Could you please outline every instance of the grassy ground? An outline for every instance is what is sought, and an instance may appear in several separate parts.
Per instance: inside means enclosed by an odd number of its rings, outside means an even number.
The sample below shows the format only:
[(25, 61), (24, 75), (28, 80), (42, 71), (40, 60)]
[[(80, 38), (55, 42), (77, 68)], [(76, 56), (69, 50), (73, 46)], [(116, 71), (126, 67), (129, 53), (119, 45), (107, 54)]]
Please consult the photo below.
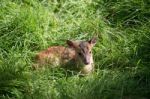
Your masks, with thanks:
[[(0, 0), (0, 99), (126, 99), (150, 99), (150, 4), (149, 0)], [(96, 35), (99, 39), (93, 51), (94, 55), (95, 65), (96, 70), (93, 74), (86, 77), (80, 77), (77, 75), (65, 73), (67, 72), (62, 69), (48, 69), (37, 71), (33, 71), (31, 67), (33, 63), (33, 58), (36, 52), (53, 45), (65, 45), (65, 39), (88, 39)]]

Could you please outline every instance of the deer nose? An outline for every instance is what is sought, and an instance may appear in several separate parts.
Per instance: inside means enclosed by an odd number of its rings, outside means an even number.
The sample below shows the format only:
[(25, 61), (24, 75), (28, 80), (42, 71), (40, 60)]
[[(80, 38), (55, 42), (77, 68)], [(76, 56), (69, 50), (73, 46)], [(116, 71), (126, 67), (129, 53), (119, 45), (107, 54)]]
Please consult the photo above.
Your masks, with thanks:
[(86, 61), (85, 64), (86, 65), (87, 65), (91, 62)]

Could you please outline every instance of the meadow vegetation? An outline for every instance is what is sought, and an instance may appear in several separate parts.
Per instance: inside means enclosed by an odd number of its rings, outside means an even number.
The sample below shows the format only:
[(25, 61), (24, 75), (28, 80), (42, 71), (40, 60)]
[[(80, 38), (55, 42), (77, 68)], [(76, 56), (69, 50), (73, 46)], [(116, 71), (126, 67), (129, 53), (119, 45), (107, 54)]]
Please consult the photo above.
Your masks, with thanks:
[[(150, 0), (0, 0), (0, 99), (126, 99), (146, 99), (150, 98)], [(98, 40), (93, 50), (95, 65), (95, 72), (89, 76), (81, 77), (73, 72), (74, 71), (67, 72), (63, 69), (59, 68), (54, 69), (48, 68), (40, 70), (34, 70), (31, 68), (34, 61), (35, 54), (40, 51), (54, 45), (62, 45), (66, 46), (66, 39), (79, 40), (87, 40), (94, 36), (98, 36)]]

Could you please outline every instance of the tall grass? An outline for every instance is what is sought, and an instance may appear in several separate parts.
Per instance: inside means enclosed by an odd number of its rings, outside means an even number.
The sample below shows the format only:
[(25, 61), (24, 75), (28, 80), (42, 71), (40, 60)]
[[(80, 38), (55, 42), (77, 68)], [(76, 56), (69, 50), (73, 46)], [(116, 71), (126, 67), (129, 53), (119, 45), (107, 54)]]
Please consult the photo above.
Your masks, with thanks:
[[(150, 96), (150, 24), (150, 2), (147, 0), (85, 0), (1, 0), (0, 3), (0, 98), (3, 99), (93, 99), (125, 99), (123, 98), (132, 99), (148, 99)], [(37, 71), (30, 69), (34, 61), (34, 57), (37, 52), (50, 46), (57, 45), (62, 45), (66, 46), (65, 41), (68, 39), (74, 39), (81, 40), (89, 39), (94, 36), (98, 36), (98, 41), (93, 51), (96, 69), (94, 73), (85, 77), (81, 77), (77, 74), (69, 74), (64, 70), (59, 68), (53, 69), (49, 68)]]

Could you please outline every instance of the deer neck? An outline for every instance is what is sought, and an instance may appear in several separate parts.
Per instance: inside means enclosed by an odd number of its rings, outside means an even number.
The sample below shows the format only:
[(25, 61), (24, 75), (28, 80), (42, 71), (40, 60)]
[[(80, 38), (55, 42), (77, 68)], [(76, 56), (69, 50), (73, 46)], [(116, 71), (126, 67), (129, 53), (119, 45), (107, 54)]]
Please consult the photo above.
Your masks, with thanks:
[(77, 54), (75, 58), (77, 67), (79, 69), (82, 74), (88, 74), (94, 70), (94, 68), (93, 57), (91, 57), (91, 63), (87, 65), (86, 66), (78, 56)]

